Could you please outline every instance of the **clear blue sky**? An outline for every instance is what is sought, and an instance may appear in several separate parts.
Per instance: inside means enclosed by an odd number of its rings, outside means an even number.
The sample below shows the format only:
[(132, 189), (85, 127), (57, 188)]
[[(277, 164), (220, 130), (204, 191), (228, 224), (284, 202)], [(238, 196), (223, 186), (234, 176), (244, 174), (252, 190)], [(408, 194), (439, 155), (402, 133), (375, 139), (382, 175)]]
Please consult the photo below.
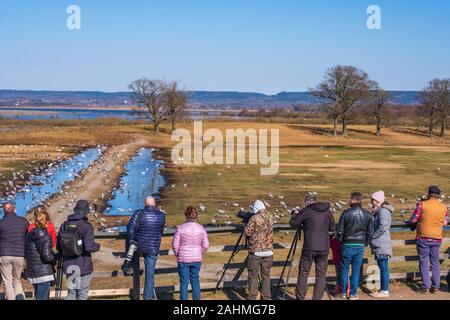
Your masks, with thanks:
[[(125, 91), (130, 81), (140, 77), (163, 77), (180, 81), (190, 90), (229, 90), (274, 93), (281, 91), (304, 91), (320, 82), (326, 68), (338, 64), (349, 64), (363, 69), (386, 89), (399, 90), (420, 90), (427, 81), (437, 77), (450, 77), (450, 1), (446, 0), (338, 0), (141, 0), (118, 1), (96, 0), (0, 0), (0, 88), (7, 89), (86, 90)], [(369, 31), (366, 27), (366, 8), (372, 4), (380, 5), (382, 12), (382, 30)], [(66, 27), (66, 8), (72, 4), (80, 5), (82, 30), (70, 32)]]

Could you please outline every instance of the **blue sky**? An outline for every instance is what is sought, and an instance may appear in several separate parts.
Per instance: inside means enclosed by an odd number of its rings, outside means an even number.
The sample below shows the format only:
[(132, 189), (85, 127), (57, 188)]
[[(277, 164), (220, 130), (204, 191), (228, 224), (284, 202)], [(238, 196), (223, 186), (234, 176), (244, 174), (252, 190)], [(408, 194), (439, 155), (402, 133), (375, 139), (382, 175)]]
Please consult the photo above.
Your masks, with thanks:
[[(0, 0), (0, 88), (7, 89), (84, 90), (124, 91), (132, 80), (142, 77), (161, 77), (181, 81), (188, 90), (229, 90), (274, 93), (282, 91), (304, 91), (320, 82), (327, 67), (339, 64), (354, 65), (366, 71), (387, 90), (419, 90), (430, 80), (436, 77), (450, 77), (450, 0), (400, 0), (339, 0), (153, 0), (141, 1), (71, 0)], [(369, 31), (366, 27), (367, 7), (372, 4), (380, 5), (382, 15), (382, 30)], [(70, 31), (66, 28), (67, 6), (75, 4), (81, 8), (81, 30)]]

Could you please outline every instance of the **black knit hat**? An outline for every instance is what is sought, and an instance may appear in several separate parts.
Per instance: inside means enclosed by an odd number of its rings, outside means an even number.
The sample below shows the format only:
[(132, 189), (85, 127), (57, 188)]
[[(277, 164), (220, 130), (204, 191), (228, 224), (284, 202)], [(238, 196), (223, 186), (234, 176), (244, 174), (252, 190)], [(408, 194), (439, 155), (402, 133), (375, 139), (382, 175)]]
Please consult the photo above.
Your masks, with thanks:
[(88, 201), (84, 200), (79, 200), (77, 203), (75, 209), (74, 207), (74, 212), (77, 214), (82, 214), (80, 215), (86, 216), (90, 211), (89, 205)]
[(437, 195), (439, 195), (443, 192), (436, 186), (431, 186), (430, 188), (429, 186), (428, 193), (428, 194)]

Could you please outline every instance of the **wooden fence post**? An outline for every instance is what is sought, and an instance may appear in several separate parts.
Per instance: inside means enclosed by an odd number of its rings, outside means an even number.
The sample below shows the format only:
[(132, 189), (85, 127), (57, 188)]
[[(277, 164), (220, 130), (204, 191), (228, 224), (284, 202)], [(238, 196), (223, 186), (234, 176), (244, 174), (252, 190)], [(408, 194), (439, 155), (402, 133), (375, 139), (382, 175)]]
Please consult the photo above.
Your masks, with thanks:
[(140, 300), (140, 293), (141, 289), (140, 286), (140, 273), (141, 275), (140, 266), (140, 255), (137, 251), (134, 253), (133, 260), (133, 291), (132, 296), (133, 300)]

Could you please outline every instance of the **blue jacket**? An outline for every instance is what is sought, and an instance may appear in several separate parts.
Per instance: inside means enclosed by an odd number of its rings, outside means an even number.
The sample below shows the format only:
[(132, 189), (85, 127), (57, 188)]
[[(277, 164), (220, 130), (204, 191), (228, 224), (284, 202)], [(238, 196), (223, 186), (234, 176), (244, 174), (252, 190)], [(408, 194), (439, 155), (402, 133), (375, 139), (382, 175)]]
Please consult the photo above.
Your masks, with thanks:
[[(133, 239), (137, 244), (138, 250), (145, 256), (151, 255), (155, 256), (159, 254), (162, 232), (163, 234), (165, 223), (165, 214), (157, 208), (150, 206), (146, 206), (144, 209), (135, 211), (127, 226), (127, 230), (128, 242)], [(139, 214), (142, 214), (139, 225), (137, 227), (137, 222)]]
[(8, 213), (10, 214), (5, 214), (2, 220), (0, 220), (0, 256), (25, 257), (25, 241), (29, 225), (28, 220), (24, 218), (17, 215), (13, 213)]

